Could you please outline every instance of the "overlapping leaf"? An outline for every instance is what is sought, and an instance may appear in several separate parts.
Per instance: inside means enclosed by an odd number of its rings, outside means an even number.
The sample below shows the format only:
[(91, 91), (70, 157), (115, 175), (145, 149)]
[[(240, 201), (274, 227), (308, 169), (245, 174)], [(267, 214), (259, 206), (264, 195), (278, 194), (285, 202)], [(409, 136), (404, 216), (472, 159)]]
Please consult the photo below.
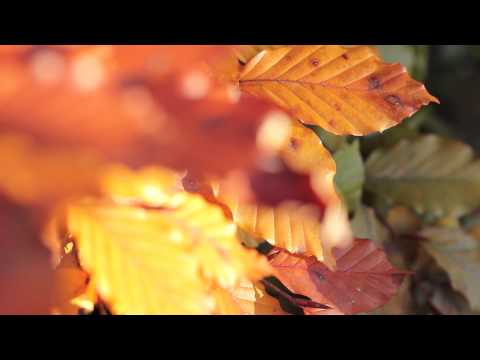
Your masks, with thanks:
[[(379, 249), (369, 240), (356, 239), (351, 248), (338, 251), (336, 255), (337, 270), (333, 272), (313, 257), (294, 255), (277, 248), (273, 249), (269, 255), (269, 260), (275, 271), (275, 276), (288, 288), (295, 293), (307, 296), (314, 301), (328, 305), (336, 312), (351, 314), (370, 311), (386, 303), (397, 291), (405, 277), (405, 273), (395, 269), (389, 262), (383, 251)], [(312, 313), (319, 314), (333, 312), (329, 310), (316, 310)]]
[[(221, 209), (208, 203), (200, 197), (181, 192), (165, 196), (142, 199), (141, 191), (137, 197), (123, 197), (126, 193), (121, 191), (113, 200), (86, 200), (69, 206), (67, 214), (67, 226), (75, 240), (82, 266), (96, 279), (97, 289), (101, 297), (109, 303), (115, 313), (153, 314), (158, 313), (211, 313), (215, 304), (208, 292), (207, 278), (223, 287), (233, 287), (242, 279), (258, 279), (270, 272), (265, 260), (251, 250), (244, 249), (235, 235), (235, 226), (227, 221)], [(157, 184), (148, 194), (160, 194), (164, 190)], [(140, 179), (149, 179), (145, 174), (140, 173)], [(136, 186), (124, 187), (130, 192)], [(170, 276), (173, 268), (176, 276)]]
[(464, 294), (470, 303), (472, 309), (476, 311), (480, 311), (480, 293), (478, 285), (478, 280), (480, 276), (480, 242), (460, 229), (428, 228), (423, 230), (419, 233), (429, 241), (421, 243), (423, 247), (447, 273), (451, 280), (453, 288)]
[(269, 99), (278, 105), (289, 110), (304, 123), (320, 126), (330, 132), (341, 135), (363, 135), (387, 129), (399, 123), (419, 110), (421, 106), (438, 100), (427, 92), (424, 86), (409, 77), (404, 67), (399, 64), (384, 64), (374, 50), (365, 46), (348, 48), (336, 45), (317, 45), (315, 46), (294, 46), (265, 50), (256, 55), (245, 67), (239, 79), (241, 89), (256, 96)]
[(313, 255), (334, 267), (331, 249), (335, 246), (347, 246), (351, 238), (347, 215), (336, 192), (333, 182), (335, 171), (335, 163), (314, 132), (292, 120), (290, 135), (287, 142), (279, 148), (280, 171), (267, 172), (262, 170), (247, 174), (243, 174), (233, 179), (223, 179), (214, 183), (212, 189), (198, 178), (189, 178), (184, 183), (188, 191), (199, 192), (211, 202), (212, 198), (228, 207), (235, 223), (242, 229), (261, 242), (265, 240), (276, 246), (284, 248), (293, 253)]
[(480, 205), (480, 161), (475, 160), (473, 150), (468, 146), (456, 141), (446, 139), (433, 135), (427, 135), (412, 141), (404, 140), (390, 149), (379, 149), (372, 154), (366, 163), (367, 179), (366, 186), (368, 190), (390, 202), (412, 207), (419, 213), (429, 212), (439, 216), (446, 215), (459, 216), (464, 214)]

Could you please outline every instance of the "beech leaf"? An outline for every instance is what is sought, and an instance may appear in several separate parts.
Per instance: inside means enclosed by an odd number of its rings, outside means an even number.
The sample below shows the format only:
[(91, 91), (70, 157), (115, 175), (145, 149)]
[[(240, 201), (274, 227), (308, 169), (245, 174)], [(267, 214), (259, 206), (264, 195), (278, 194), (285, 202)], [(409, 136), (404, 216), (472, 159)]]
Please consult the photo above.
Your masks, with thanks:
[[(345, 314), (352, 314), (371, 311), (387, 303), (399, 288), (406, 274), (394, 268), (389, 262), (384, 252), (376, 247), (370, 240), (356, 239), (352, 247), (348, 249), (336, 252), (336, 271), (331, 271), (322, 263), (312, 257), (291, 254), (286, 251), (277, 248), (273, 249), (269, 255), (269, 260), (275, 271), (275, 276), (292, 292), (306, 296), (319, 303), (325, 304), (338, 311)], [(316, 310), (315, 313), (320, 314), (322, 310)]]
[(432, 228), (423, 229), (419, 234), (429, 240), (422, 243), (423, 247), (447, 273), (450, 277), (453, 288), (465, 295), (471, 306), (474, 311), (480, 311), (480, 288), (479, 284), (480, 272), (480, 242), (476, 239), (460, 229)]
[[(280, 158), (295, 172), (281, 173), (274, 173), (275, 176), (252, 183), (252, 188), (258, 182), (262, 187), (252, 189), (256, 196), (251, 199), (241, 198), (241, 193), (224, 180), (214, 182), (212, 192), (216, 200), (228, 207), (235, 223), (243, 230), (260, 241), (266, 240), (271, 244), (288, 250), (293, 253), (313, 255), (333, 267), (334, 263), (331, 251), (334, 246), (342, 247), (350, 245), (351, 237), (347, 214), (335, 189), (333, 178), (335, 171), (335, 164), (329, 153), (323, 146), (320, 140), (311, 129), (306, 128), (296, 121), (292, 121), (291, 137), (280, 151)], [(264, 199), (284, 196), (280, 201), (265, 201)], [(190, 187), (197, 190), (202, 187), (198, 185)], [(267, 194), (272, 193), (273, 196), (263, 196), (263, 191)], [(208, 199), (210, 195), (203, 191), (204, 196)], [(299, 183), (294, 180), (305, 179)]]
[(437, 216), (462, 216), (480, 205), (480, 161), (476, 160), (472, 148), (460, 142), (439, 137), (435, 135), (425, 135), (413, 140), (403, 140), (390, 149), (380, 149), (371, 154), (366, 164), (366, 171), (367, 175), (366, 188), (371, 192), (391, 203), (412, 207), (419, 213), (431, 213)]
[[(141, 204), (129, 201), (86, 199), (69, 205), (67, 212), (67, 227), (76, 242), (81, 265), (91, 275), (95, 277), (99, 295), (110, 304), (114, 313), (139, 314), (197, 314), (212, 313), (214, 305), (212, 298), (208, 295), (206, 280), (213, 281), (224, 287), (234, 286), (243, 278), (255, 280), (267, 275), (270, 269), (266, 261), (253, 251), (243, 248), (235, 235), (235, 226), (228, 221), (220, 209), (197, 196), (179, 192), (164, 200), (161, 205)], [(171, 276), (171, 270), (175, 268), (175, 276)]]
[(396, 125), (419, 110), (423, 105), (439, 101), (429, 94), (423, 85), (409, 77), (404, 67), (399, 64), (386, 64), (381, 61), (376, 51), (366, 46), (348, 48), (337, 45), (317, 45), (313, 46), (288, 46), (277, 49), (265, 50), (256, 55), (245, 67), (239, 79), (241, 89), (253, 95), (269, 99), (281, 107), (288, 110), (302, 122), (312, 125), (318, 125), (328, 131), (338, 135), (364, 135), (385, 130)]

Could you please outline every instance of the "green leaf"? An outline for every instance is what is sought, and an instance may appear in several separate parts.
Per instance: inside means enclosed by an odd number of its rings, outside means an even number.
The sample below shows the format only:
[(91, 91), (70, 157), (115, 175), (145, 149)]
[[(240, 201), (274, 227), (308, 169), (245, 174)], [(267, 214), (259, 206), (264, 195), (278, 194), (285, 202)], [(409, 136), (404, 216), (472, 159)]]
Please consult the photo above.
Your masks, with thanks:
[(337, 171), (335, 178), (335, 183), (343, 198), (350, 210), (355, 210), (358, 206), (360, 204), (365, 177), (365, 173), (363, 161), (359, 149), (359, 142), (355, 141), (354, 143), (346, 145), (335, 153), (333, 157), (336, 163)]
[(335, 135), (330, 133), (318, 126), (308, 125), (307, 127), (311, 128), (317, 135), (321, 140), (324, 146), (332, 153), (342, 148), (349, 143), (347, 141), (348, 137), (344, 136)]
[(419, 234), (429, 240), (421, 244), (423, 248), (433, 257), (440, 267), (446, 271), (450, 278), (453, 288), (465, 295), (471, 306), (474, 311), (480, 311), (480, 242), (460, 229), (426, 228)]
[(387, 202), (411, 207), (421, 214), (430, 213), (437, 217), (444, 216), (462, 216), (480, 205), (480, 161), (474, 159), (474, 154), (472, 148), (460, 142), (446, 139), (434, 135), (426, 135), (413, 140), (403, 140), (390, 149), (380, 149), (372, 153), (366, 163), (366, 189)]

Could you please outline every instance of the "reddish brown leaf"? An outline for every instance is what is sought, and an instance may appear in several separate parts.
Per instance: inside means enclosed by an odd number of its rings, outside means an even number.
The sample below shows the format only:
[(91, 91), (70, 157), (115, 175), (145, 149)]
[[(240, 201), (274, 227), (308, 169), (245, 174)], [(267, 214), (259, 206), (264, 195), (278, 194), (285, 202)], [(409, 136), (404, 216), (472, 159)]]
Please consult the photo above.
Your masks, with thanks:
[(284, 250), (275, 247), (269, 255), (269, 259), (276, 272), (278, 279), (292, 292), (306, 296), (316, 302), (330, 306), (335, 310), (307, 309), (307, 313), (326, 314), (340, 313), (351, 314), (370, 311), (388, 302), (398, 289), (407, 273), (395, 269), (389, 262), (384, 252), (376, 247), (370, 240), (356, 239), (352, 247), (348, 249), (334, 252), (336, 259), (337, 268), (334, 272), (314, 257), (298, 255), (293, 255)]

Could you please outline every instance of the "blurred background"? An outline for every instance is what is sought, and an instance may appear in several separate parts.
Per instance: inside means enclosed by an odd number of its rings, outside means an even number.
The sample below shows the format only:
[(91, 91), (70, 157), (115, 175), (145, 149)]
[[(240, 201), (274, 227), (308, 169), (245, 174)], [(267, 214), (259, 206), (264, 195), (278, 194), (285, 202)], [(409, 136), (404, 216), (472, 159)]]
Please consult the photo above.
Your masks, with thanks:
[(441, 101), (441, 106), (430, 106), (416, 116), (414, 121), (421, 121), (426, 131), (432, 131), (461, 139), (473, 146), (476, 150), (480, 152), (480, 102), (478, 97), (480, 93), (480, 45), (381, 45), (380, 50), (388, 62), (399, 62), (406, 65), (416, 79), (425, 83), (428, 90)]

